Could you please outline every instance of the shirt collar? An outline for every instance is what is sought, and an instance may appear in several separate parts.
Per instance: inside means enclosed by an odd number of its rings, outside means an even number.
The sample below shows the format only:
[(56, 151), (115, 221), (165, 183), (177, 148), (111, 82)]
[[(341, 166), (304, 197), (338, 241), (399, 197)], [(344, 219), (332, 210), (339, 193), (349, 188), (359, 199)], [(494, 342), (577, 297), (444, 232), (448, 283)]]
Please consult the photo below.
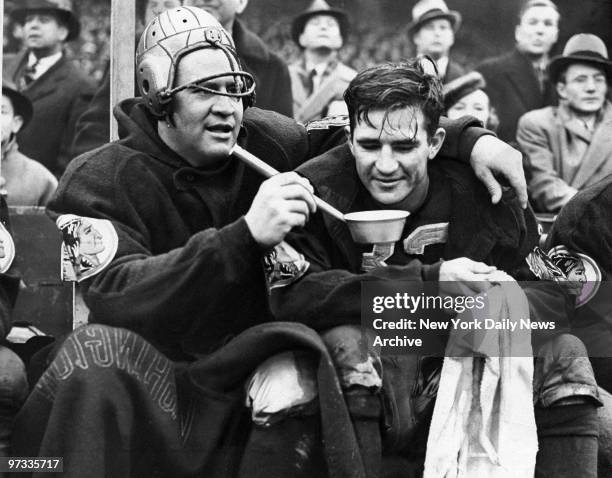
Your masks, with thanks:
[(60, 51), (50, 56), (39, 58), (36, 57), (33, 52), (30, 52), (28, 58), (28, 62), (27, 64), (30, 68), (36, 64), (36, 69), (34, 75), (35, 78), (37, 78), (43, 74), (62, 58), (63, 53), (64, 52)]
[(444, 77), (448, 68), (449, 58), (448, 56), (443, 56), (436, 61), (436, 64), (438, 71), (440, 77)]

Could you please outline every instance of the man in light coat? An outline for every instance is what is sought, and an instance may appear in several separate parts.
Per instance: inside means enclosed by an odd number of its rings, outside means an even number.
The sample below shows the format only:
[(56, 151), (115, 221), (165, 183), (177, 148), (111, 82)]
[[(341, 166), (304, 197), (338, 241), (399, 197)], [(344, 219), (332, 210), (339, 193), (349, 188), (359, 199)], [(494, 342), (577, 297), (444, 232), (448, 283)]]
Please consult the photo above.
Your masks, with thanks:
[(581, 189), (597, 182), (612, 172), (612, 105), (606, 99), (608, 84), (612, 75), (612, 63), (608, 58), (608, 52), (602, 40), (593, 34), (578, 34), (569, 39), (561, 56), (553, 58), (549, 66), (549, 76), (555, 85), (560, 101), (559, 107), (548, 107), (528, 112), (519, 120), (517, 138), (521, 148), (527, 156), (530, 172), (529, 191), (537, 209), (547, 212), (557, 212)]

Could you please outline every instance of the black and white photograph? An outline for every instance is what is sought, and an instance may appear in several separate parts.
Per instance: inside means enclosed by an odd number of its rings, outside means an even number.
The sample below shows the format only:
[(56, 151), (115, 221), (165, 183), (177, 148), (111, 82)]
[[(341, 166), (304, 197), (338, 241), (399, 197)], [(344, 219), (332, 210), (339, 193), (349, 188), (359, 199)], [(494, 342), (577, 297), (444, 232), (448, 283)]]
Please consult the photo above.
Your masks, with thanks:
[(612, 0), (0, 0), (3, 33), (0, 186), (0, 478), (34, 476), (101, 478), (612, 478), (612, 281), (612, 146)]

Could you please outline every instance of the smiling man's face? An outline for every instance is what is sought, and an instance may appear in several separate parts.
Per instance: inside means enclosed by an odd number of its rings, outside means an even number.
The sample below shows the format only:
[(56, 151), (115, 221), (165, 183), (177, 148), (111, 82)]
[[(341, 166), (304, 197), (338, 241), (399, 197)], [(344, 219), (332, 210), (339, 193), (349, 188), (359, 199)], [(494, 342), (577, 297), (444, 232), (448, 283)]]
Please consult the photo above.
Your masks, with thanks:
[(370, 124), (363, 119), (357, 121), (348, 145), (355, 158), (357, 173), (362, 183), (374, 199), (382, 205), (410, 210), (412, 205), (417, 204), (424, 198), (428, 188), (427, 162), (436, 155), (444, 140), (444, 130), (438, 128), (433, 136), (429, 138), (423, 113), (419, 108), (407, 107), (387, 112), (383, 110), (373, 110), (368, 113)]

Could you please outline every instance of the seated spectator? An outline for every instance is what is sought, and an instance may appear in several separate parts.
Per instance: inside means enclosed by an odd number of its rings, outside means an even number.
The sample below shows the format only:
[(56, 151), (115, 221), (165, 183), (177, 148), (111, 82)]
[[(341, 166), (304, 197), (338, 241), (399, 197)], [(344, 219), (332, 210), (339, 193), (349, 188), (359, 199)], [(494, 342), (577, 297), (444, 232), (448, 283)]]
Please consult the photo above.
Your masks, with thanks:
[(557, 212), (581, 189), (597, 182), (612, 172), (612, 146), (610, 139), (612, 132), (612, 105), (606, 99), (608, 83), (612, 77), (612, 63), (608, 58), (608, 52), (602, 40), (593, 34), (578, 34), (569, 39), (561, 56), (554, 57), (549, 66), (549, 76), (556, 86), (560, 101), (558, 107), (548, 107), (526, 113), (519, 121), (517, 139), (521, 148), (527, 157), (527, 165), (531, 174), (529, 191), (537, 209), (543, 212)]
[(291, 78), (294, 116), (298, 122), (304, 123), (324, 117), (347, 113), (342, 96), (347, 86), (357, 72), (339, 61), (338, 54), (348, 33), (348, 18), (344, 11), (330, 7), (324, 0), (313, 0), (310, 6), (292, 21), (292, 39), (302, 50), (301, 57), (289, 66)]
[(450, 52), (455, 40), (455, 35), (461, 25), (462, 17), (460, 12), (449, 10), (444, 0), (419, 0), (412, 10), (412, 21), (408, 28), (409, 35), (414, 45), (418, 55), (429, 55), (436, 63), (439, 77), (444, 84), (466, 73), (465, 69), (460, 65), (450, 59)]
[(481, 74), (477, 72), (471, 72), (452, 81), (444, 85), (444, 107), (446, 115), (449, 119), (456, 119), (468, 115), (475, 117), (480, 120), (487, 129), (496, 131), (498, 124), (498, 119), (497, 114), (490, 102), (489, 97), (485, 91), (485, 81)]
[(555, 103), (554, 91), (546, 77), (546, 70), (549, 60), (549, 53), (558, 38), (559, 13), (555, 4), (550, 0), (528, 0), (520, 10), (515, 31), (515, 49), (496, 57), (488, 59), (475, 68), (481, 72), (486, 82), (486, 90), (492, 102), (499, 110), (500, 124), (498, 134), (501, 139), (508, 142), (515, 141), (518, 118), (528, 111)]
[(2, 118), (1, 129), (2, 139), (1, 144), (2, 160), (0, 164), (0, 186), (7, 198), (8, 205), (25, 206), (45, 206), (51, 198), (57, 186), (57, 179), (40, 163), (29, 158), (20, 152), (17, 142), (17, 134), (32, 118), (33, 109), (30, 100), (19, 92), (10, 82), (4, 81), (2, 87)]
[(33, 104), (34, 112), (28, 127), (21, 130), (18, 136), (20, 146), (24, 154), (42, 163), (55, 175), (59, 177), (73, 156), (71, 149), (77, 119), (82, 114), (92, 97), (95, 89), (94, 82), (84, 75), (65, 55), (65, 43), (79, 38), (80, 24), (71, 7), (71, 1), (47, 0), (24, 0), (11, 12), (12, 18), (24, 25), (24, 40), (26, 48), (24, 52), (16, 55), (10, 55), (3, 58), (5, 74)]

